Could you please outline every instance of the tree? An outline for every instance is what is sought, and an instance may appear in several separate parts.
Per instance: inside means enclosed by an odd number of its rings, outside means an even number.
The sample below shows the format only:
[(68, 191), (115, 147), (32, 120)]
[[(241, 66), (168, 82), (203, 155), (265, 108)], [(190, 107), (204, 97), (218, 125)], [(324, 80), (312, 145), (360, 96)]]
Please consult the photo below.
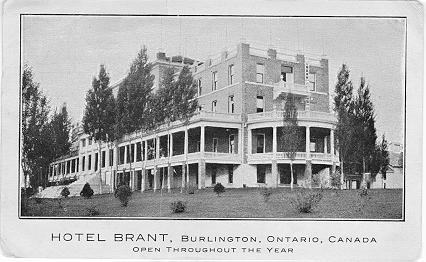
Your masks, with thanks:
[(68, 115), (66, 104), (65, 104), (60, 108), (59, 112), (55, 111), (50, 122), (50, 126), (52, 134), (53, 152), (55, 158), (68, 154), (71, 146), (70, 138), (71, 124), (71, 120)]
[(291, 189), (293, 189), (294, 180), (293, 163), (299, 148), (300, 142), (300, 137), (298, 124), (297, 117), (298, 113), (294, 94), (290, 93), (286, 96), (285, 108), (283, 117), (282, 140), (282, 144), (284, 148), (286, 157), (290, 159), (291, 181)]
[(154, 76), (151, 72), (152, 68), (152, 64), (148, 61), (147, 50), (145, 46), (138, 52), (136, 59), (132, 63), (128, 74), (119, 87), (117, 96), (116, 117), (117, 121), (116, 128), (116, 133), (117, 137), (121, 137), (126, 134), (142, 129), (146, 129), (147, 124), (152, 122), (150, 111), (148, 108), (153, 86)]
[[(99, 151), (98, 155), (101, 159), (101, 142), (109, 142), (114, 141), (115, 113), (115, 102), (111, 88), (109, 88), (109, 76), (104, 65), (101, 65), (98, 77), (94, 77), (92, 83), (92, 88), (87, 92), (86, 99), (86, 106), (83, 119), (83, 129), (85, 133), (89, 134), (90, 138), (94, 138), (98, 143), (98, 147)], [(100, 189), (100, 193), (102, 193), (102, 183), (101, 168), (99, 168)], [(99, 164), (102, 161), (98, 161)]]
[(374, 107), (370, 97), (370, 92), (369, 87), (366, 83), (363, 77), (361, 79), (360, 85), (357, 91), (357, 96), (354, 105), (354, 120), (356, 124), (354, 127), (354, 141), (356, 141), (354, 153), (355, 154), (354, 158), (356, 162), (361, 163), (361, 166), (357, 168), (359, 173), (372, 172), (372, 163), (375, 153), (377, 136), (376, 133), (375, 124)]
[(353, 87), (352, 83), (349, 78), (350, 74), (349, 69), (344, 63), (338, 74), (335, 89), (336, 96), (334, 98), (334, 110), (336, 111), (337, 115), (336, 140), (339, 151), (341, 170), (341, 184), (343, 188), (344, 172), (344, 164), (351, 162), (351, 155), (353, 151), (353, 129), (354, 125), (353, 118), (353, 109), (354, 105), (353, 98)]
[(376, 155), (379, 156), (375, 159), (377, 160), (378, 171), (382, 174), (382, 178), (385, 179), (386, 179), (386, 175), (387, 171), (390, 161), (388, 147), (388, 142), (386, 139), (384, 133), (382, 136), (382, 140), (380, 144), (377, 147)]
[(39, 90), (39, 83), (34, 82), (32, 68), (25, 64), (22, 77), (22, 117), (21, 121), (22, 129), (22, 169), (24, 174), (25, 186), (27, 188), (27, 181), (30, 180), (30, 186), (35, 188), (41, 184), (42, 178), (42, 173), (46, 174), (49, 164), (53, 157), (50, 136), (49, 121), (48, 117), (50, 110), (46, 96)]

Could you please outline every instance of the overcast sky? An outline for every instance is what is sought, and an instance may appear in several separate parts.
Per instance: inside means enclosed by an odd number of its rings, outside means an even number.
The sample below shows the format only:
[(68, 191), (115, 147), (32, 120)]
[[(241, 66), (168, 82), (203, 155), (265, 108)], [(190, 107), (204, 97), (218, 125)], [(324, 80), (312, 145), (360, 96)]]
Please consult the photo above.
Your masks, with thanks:
[(52, 108), (58, 107), (65, 102), (74, 122), (81, 121), (84, 109), (86, 92), (91, 86), (92, 77), (97, 73), (100, 64), (105, 64), (113, 84), (125, 76), (131, 62), (142, 45), (146, 45), (152, 59), (160, 48), (169, 55), (182, 54), (193, 58), (202, 60), (221, 51), (227, 46), (236, 45), (243, 37), (248, 43), (266, 47), (271, 45), (284, 50), (290, 50), (321, 55), (325, 54), (329, 60), (330, 87), (333, 91), (337, 73), (342, 63), (346, 63), (351, 70), (351, 76), (356, 88), (359, 84), (359, 77), (364, 76), (370, 86), (377, 117), (376, 127), (380, 136), (384, 132), (390, 141), (402, 142), (403, 136), (404, 49), (405, 45), (405, 23), (403, 19), (341, 18), (252, 18), (230, 17), (120, 17), (73, 16), (25, 16), (23, 20), (23, 61), (32, 67), (36, 80), (50, 100)]

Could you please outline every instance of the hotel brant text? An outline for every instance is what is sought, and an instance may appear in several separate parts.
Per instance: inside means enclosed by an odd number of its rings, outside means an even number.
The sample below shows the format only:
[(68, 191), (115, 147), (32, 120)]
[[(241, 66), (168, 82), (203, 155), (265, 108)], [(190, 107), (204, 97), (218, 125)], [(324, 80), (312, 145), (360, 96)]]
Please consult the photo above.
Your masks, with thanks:
[[(246, 43), (242, 43), (202, 62), (181, 56), (172, 56), (159, 52), (153, 62), (154, 90), (158, 89), (165, 69), (172, 66), (176, 72), (189, 65), (198, 88), (197, 96), (199, 107), (198, 112), (187, 121), (176, 121), (150, 132), (136, 132), (122, 137), (113, 143), (102, 143), (100, 156), (98, 142), (92, 141), (79, 125), (73, 131), (78, 137), (70, 155), (64, 156), (50, 164), (49, 182), (52, 186), (59, 181), (69, 180), (70, 195), (78, 195), (87, 181), (96, 193), (112, 192), (119, 184), (128, 184), (133, 191), (164, 190), (184, 187), (207, 188), (219, 183), (228, 188), (255, 187), (289, 187), (291, 182), (290, 160), (281, 141), (285, 100), (286, 94), (291, 93), (296, 97), (298, 125), (303, 138), (293, 163), (295, 187), (302, 186), (311, 181), (319, 181), (314, 187), (330, 183), (330, 176), (340, 164), (334, 134), (337, 121), (330, 102), (329, 71), (327, 58), (297, 54), (291, 55), (278, 52), (274, 49), (261, 49)], [(111, 86), (116, 96), (120, 82)]]

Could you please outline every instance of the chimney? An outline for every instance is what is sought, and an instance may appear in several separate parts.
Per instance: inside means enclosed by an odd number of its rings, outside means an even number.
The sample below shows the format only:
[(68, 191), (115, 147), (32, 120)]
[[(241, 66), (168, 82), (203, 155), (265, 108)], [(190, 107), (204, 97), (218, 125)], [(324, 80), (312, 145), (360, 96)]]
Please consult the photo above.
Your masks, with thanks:
[(276, 59), (277, 55), (277, 51), (274, 49), (270, 49), (272, 48), (268, 49), (267, 53), (270, 58), (272, 59)]

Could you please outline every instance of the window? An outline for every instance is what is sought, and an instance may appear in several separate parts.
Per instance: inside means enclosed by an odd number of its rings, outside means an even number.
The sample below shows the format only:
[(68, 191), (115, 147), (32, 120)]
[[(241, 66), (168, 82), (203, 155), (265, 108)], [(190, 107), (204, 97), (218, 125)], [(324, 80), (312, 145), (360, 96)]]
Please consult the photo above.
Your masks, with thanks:
[(265, 151), (265, 135), (263, 134), (257, 134), (256, 137), (257, 142), (256, 147), (256, 153), (264, 153)]
[(257, 108), (257, 112), (256, 110), (257, 113), (264, 112), (264, 103), (263, 96), (257, 96), (256, 104)]
[(74, 173), (75, 171), (75, 167), (76, 161), (77, 160), (73, 159), (71, 161), (71, 173)]
[(85, 156), (83, 156), (82, 159), (82, 171), (85, 171)]
[(293, 68), (289, 66), (281, 66), (281, 73), (282, 79), (284, 82), (288, 82), (290, 83), (294, 82), (293, 77)]
[(264, 83), (264, 65), (262, 64), (256, 64), (256, 82), (260, 83)]
[(136, 160), (134, 158), (135, 152), (135, 144), (131, 144), (130, 147), (130, 160), (132, 163)]
[(82, 148), (83, 147), (87, 146), (86, 145), (86, 140), (85, 139), (81, 139)]
[(265, 183), (266, 171), (266, 166), (264, 165), (257, 165), (257, 183)]
[(90, 154), (88, 157), (88, 169), (90, 172), (91, 169), (92, 164), (91, 166), (91, 164), (92, 160), (91, 162), (92, 158)]
[(212, 112), (216, 112), (217, 108), (217, 100), (213, 101), (212, 102)]
[(136, 145), (136, 162), (138, 162), (142, 160), (142, 146), (141, 142), (137, 142)]
[(229, 73), (228, 71), (229, 77), (229, 83), (231, 86), (234, 82), (234, 77), (235, 79), (234, 72), (234, 65), (232, 64), (233, 65), (229, 65)]
[(232, 134), (230, 135), (229, 136), (229, 153), (234, 154), (235, 154), (235, 136), (236, 135)]
[(126, 145), (126, 163), (130, 163), (131, 161), (131, 160), (130, 145)]
[(228, 183), (232, 184), (233, 182), (233, 165), (228, 165)]
[(101, 166), (102, 168), (105, 167), (106, 157), (106, 151), (102, 151)]
[(218, 149), (218, 138), (213, 138), (213, 152), (217, 153)]
[(234, 113), (235, 111), (235, 107), (234, 96), (229, 96), (228, 99), (228, 113)]
[(76, 161), (76, 172), (79, 172), (79, 158), (77, 158)]
[(119, 164), (121, 164), (119, 165), (124, 164), (125, 156), (125, 147), (123, 146), (121, 147), (119, 147)]
[(316, 74), (313, 74), (309, 73), (308, 78), (308, 82), (309, 90), (312, 91), (316, 91)]
[(114, 155), (114, 151), (115, 150), (111, 149), (109, 151), (109, 166), (113, 166)]
[(98, 169), (99, 154), (97, 153), (95, 153), (95, 161), (94, 168), (96, 172)]
[(217, 90), (218, 80), (217, 72), (212, 72), (212, 91), (213, 91)]
[(92, 145), (92, 139), (90, 138), (88, 138), (88, 145)]
[(198, 92), (198, 96), (201, 96), (202, 92), (202, 84), (201, 79), (202, 78), (198, 79), (197, 84), (198, 91), (196, 92)]

